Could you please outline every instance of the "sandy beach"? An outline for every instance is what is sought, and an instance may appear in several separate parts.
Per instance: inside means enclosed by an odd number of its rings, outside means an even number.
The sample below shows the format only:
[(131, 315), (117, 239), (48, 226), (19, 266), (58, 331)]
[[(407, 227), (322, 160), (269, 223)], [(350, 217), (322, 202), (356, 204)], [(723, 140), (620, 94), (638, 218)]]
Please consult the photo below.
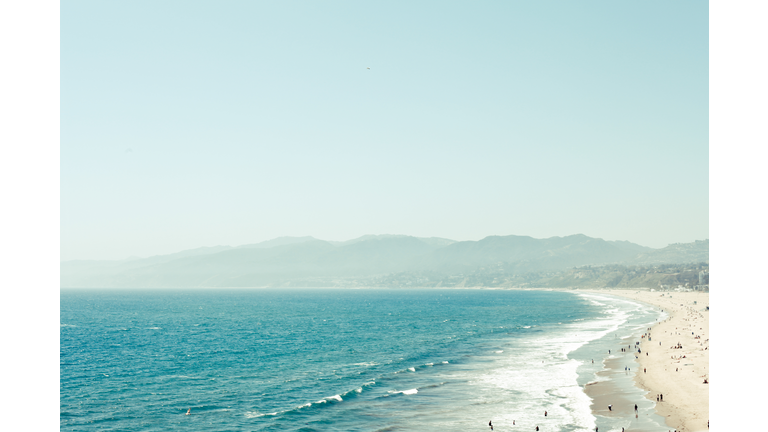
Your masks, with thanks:
[[(587, 290), (588, 291), (619, 296), (639, 301), (659, 308), (669, 315), (667, 319), (654, 325), (641, 340), (638, 358), (640, 365), (635, 377), (636, 384), (649, 392), (646, 397), (653, 402), (657, 413), (665, 418), (670, 430), (690, 432), (707, 431), (709, 415), (709, 386), (703, 380), (709, 381), (709, 313), (706, 309), (709, 305), (709, 294), (696, 292), (663, 292), (633, 289), (611, 290)], [(656, 403), (659, 396), (664, 398)]]

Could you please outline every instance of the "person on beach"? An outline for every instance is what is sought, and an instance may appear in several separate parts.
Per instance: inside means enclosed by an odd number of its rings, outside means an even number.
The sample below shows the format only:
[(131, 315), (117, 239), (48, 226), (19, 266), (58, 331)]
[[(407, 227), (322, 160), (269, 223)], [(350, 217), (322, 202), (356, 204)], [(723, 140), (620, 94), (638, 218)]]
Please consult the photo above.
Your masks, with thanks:
[(612, 411), (612, 405), (609, 404), (608, 407), (609, 411)]

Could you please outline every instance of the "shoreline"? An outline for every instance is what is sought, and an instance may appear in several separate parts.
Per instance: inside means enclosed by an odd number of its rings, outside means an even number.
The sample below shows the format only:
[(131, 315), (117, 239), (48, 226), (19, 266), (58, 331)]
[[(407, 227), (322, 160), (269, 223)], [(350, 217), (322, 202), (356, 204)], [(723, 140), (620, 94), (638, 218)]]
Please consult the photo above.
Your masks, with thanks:
[[(637, 359), (639, 367), (634, 376), (634, 382), (637, 387), (648, 392), (645, 397), (654, 404), (655, 412), (664, 418), (667, 426), (681, 432), (708, 431), (709, 409), (709, 386), (702, 381), (709, 380), (709, 324), (708, 319), (709, 293), (693, 292), (659, 292), (636, 289), (590, 289), (578, 291), (613, 295), (647, 304), (664, 311), (668, 315), (665, 320), (654, 324), (647, 333), (650, 337), (642, 338), (639, 347), (641, 351)], [(657, 395), (663, 395), (663, 401), (657, 401)], [(683, 349), (674, 348), (679, 343)]]

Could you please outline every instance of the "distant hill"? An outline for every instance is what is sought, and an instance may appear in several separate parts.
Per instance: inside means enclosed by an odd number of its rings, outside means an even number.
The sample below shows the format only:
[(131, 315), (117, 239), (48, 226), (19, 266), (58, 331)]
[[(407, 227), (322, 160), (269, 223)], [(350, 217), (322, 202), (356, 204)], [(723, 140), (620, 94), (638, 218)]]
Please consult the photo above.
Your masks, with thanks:
[(700, 240), (690, 243), (679, 243), (671, 244), (664, 248), (655, 250), (646, 251), (634, 259), (633, 263), (640, 264), (662, 264), (700, 262), (709, 262), (709, 239), (704, 240)]
[(626, 242), (611, 242), (579, 234), (565, 237), (554, 237), (546, 239), (537, 239), (526, 236), (490, 236), (478, 241), (457, 242), (437, 250), (422, 260), (420, 267), (426, 270), (449, 273), (465, 272), (477, 267), (486, 266), (502, 266), (508, 269), (516, 269), (521, 272), (562, 269), (580, 265), (614, 263), (632, 259), (640, 253), (650, 253), (653, 249)]
[(238, 246), (236, 248), (242, 249), (243, 248), (269, 248), (277, 246), (281, 246), (285, 245), (301, 243), (317, 240), (313, 237), (309, 236), (305, 236), (303, 237), (281, 237), (259, 243), (255, 244), (251, 244)]
[(579, 234), (570, 236), (540, 239), (524, 236), (490, 236), (478, 241), (456, 241), (439, 238), (421, 238), (398, 235), (365, 236), (345, 242), (330, 242), (308, 237), (283, 237), (256, 244), (235, 247), (221, 246), (194, 249), (167, 255), (119, 261), (69, 261), (61, 263), (61, 287), (146, 288), (193, 287), (313, 286), (343, 286), (368, 283), (372, 280), (387, 280), (388, 275), (425, 273), (435, 278), (451, 277), (467, 273), (500, 272), (507, 274), (527, 274), (536, 272), (559, 271), (585, 265), (672, 263), (708, 261), (708, 240), (687, 244), (675, 244), (662, 249), (654, 249), (623, 241), (607, 241)]

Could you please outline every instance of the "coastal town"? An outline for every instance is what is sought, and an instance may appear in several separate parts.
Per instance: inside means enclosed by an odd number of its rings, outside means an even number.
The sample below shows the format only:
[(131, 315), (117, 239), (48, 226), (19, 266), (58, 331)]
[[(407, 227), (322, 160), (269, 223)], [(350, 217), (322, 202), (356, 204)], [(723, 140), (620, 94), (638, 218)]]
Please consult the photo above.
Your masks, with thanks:
[(294, 281), (288, 282), (283, 286), (350, 287), (437, 288), (473, 288), (477, 287), (500, 288), (648, 288), (660, 291), (686, 291), (709, 292), (709, 263), (703, 262), (686, 264), (663, 264), (643, 266), (611, 265), (582, 266), (560, 271), (541, 271), (521, 273), (515, 273), (506, 269), (504, 265), (480, 267), (470, 272), (452, 274), (422, 271), (402, 272), (370, 277), (321, 277), (307, 278), (300, 281), (301, 285)]

